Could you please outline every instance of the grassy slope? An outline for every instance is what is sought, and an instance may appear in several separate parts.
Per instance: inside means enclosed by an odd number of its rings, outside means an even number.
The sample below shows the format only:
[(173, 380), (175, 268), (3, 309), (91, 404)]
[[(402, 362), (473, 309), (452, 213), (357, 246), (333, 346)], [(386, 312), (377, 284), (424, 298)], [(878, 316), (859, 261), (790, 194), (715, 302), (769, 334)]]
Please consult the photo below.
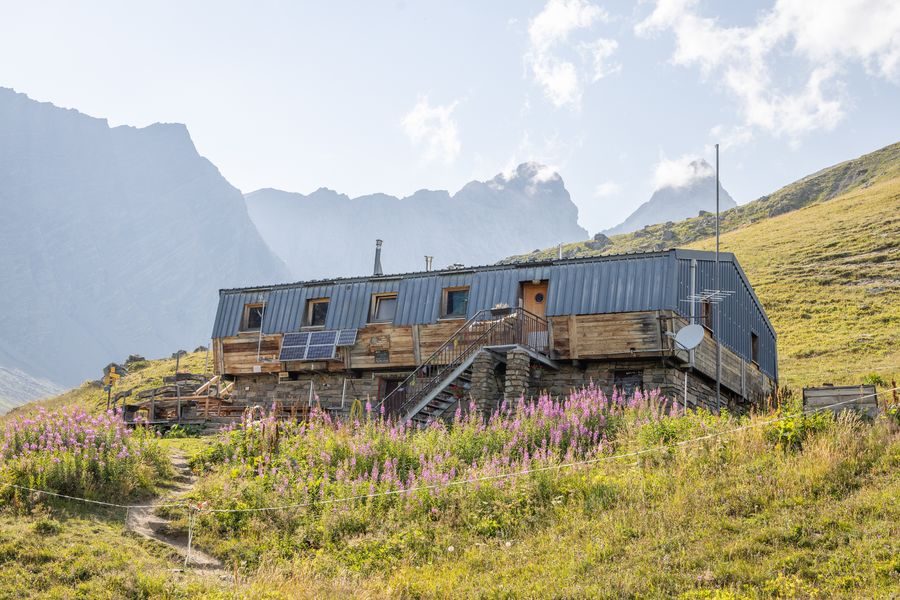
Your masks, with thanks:
[[(875, 372), (888, 379), (900, 376), (900, 298), (900, 143), (816, 173), (763, 198), (722, 213), (722, 249), (736, 254), (779, 333), (780, 374), (783, 382), (795, 386), (835, 383), (859, 383), (865, 374)], [(651, 226), (641, 231), (611, 238), (613, 245), (600, 251), (591, 250), (582, 241), (565, 247), (566, 256), (585, 256), (678, 247), (713, 248), (714, 218), (700, 217), (675, 223)], [(553, 258), (555, 248), (515, 259)]]
[(847, 434), (825, 437), (798, 457), (774, 452), (755, 435), (672, 461), (644, 461), (636, 467), (604, 467), (589, 474), (606, 492), (584, 503), (560, 509), (545, 527), (509, 544), (500, 540), (459, 548), (460, 556), (421, 566), (403, 566), (381, 584), (390, 590), (435, 597), (480, 595), (519, 597), (667, 597), (712, 598), (832, 597), (887, 598), (900, 582), (899, 478), (900, 448), (896, 435), (885, 453), (862, 451), (863, 444), (852, 445)]
[[(0, 418), (0, 422), (6, 417), (15, 417), (31, 413), (41, 408), (54, 410), (70, 406), (80, 406), (89, 411), (104, 410), (106, 406), (107, 395), (96, 382), (87, 382), (58, 396), (33, 402), (14, 409)], [(163, 385), (163, 377), (174, 375), (176, 363), (175, 359), (166, 359), (148, 360), (143, 368), (133, 369), (125, 377), (121, 378), (113, 390), (113, 394), (130, 389), (135, 392)], [(179, 368), (180, 372), (204, 373), (212, 368), (211, 355), (208, 364), (206, 352), (195, 352), (181, 357)]]
[[(852, 191), (826, 203), (816, 204), (725, 234), (722, 238), (722, 248), (735, 253), (751, 280), (779, 335), (780, 368), (783, 382), (796, 386), (826, 382), (859, 383), (865, 374), (875, 372), (888, 380), (900, 377), (900, 178), (894, 178), (863, 189)], [(691, 245), (703, 249), (714, 249), (714, 240), (705, 240)]]
[(192, 574), (182, 575), (172, 570), (177, 564), (177, 556), (160, 545), (146, 541), (126, 531), (123, 526), (124, 516), (122, 510), (85, 510), (77, 506), (67, 508), (57, 503), (54, 509), (27, 516), (6, 514), (0, 515), (0, 598), (184, 598), (208, 594), (214, 590), (214, 584)]
[[(324, 526), (326, 539), (350, 538), (287, 561), (278, 557), (305, 543), (302, 535), (269, 536), (268, 548), (253, 537), (233, 541), (269, 553), (261, 568), (249, 574), (240, 592), (252, 597), (264, 590), (276, 598), (356, 596), (429, 598), (470, 597), (810, 598), (815, 597), (889, 598), (900, 583), (900, 481), (900, 432), (883, 421), (874, 427), (844, 422), (808, 441), (802, 452), (784, 451), (772, 445), (762, 428), (659, 456), (600, 464), (581, 472), (565, 471), (515, 483), (517, 495), (502, 496), (475, 487), (464, 492), (476, 499), (463, 505), (475, 516), (504, 514), (505, 529), (491, 536), (464, 522), (476, 521), (449, 509), (430, 520), (380, 521), (373, 516), (335, 519)], [(301, 511), (292, 514), (251, 517), (285, 524), (289, 519), (305, 520)], [(225, 541), (202, 527), (197, 542), (210, 547)], [(531, 501), (539, 504), (536, 515), (528, 512)]]

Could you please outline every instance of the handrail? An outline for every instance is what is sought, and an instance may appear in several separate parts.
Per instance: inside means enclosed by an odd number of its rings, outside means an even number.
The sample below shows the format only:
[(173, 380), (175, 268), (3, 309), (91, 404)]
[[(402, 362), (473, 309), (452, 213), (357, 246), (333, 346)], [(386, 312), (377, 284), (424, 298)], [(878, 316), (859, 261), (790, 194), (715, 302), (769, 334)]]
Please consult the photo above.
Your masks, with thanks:
[[(523, 345), (543, 354), (548, 352), (549, 330), (546, 320), (521, 308), (507, 309), (487, 309), (479, 311), (443, 343), (436, 351), (401, 382), (399, 386), (379, 402), (375, 408), (390, 414), (402, 414), (412, 408), (439, 383), (474, 353), (488, 345)], [(488, 325), (486, 329), (478, 331), (481, 324)], [(420, 384), (419, 379), (425, 379)]]

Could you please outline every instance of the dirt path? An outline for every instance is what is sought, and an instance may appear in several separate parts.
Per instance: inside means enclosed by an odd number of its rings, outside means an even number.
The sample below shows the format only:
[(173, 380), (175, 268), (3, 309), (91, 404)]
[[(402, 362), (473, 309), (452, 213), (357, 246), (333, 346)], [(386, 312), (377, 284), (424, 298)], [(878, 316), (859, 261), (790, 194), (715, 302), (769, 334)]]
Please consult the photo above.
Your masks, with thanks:
[[(130, 509), (126, 522), (127, 528), (134, 533), (167, 545), (184, 557), (188, 555), (188, 538), (186, 534), (172, 532), (169, 521), (154, 514), (155, 508)], [(171, 459), (176, 475), (171, 486), (172, 493), (157, 498), (153, 504), (155, 506), (175, 500), (189, 492), (193, 487), (196, 478), (192, 472), (185, 456), (179, 453), (173, 453)], [(188, 563), (190, 568), (199, 569), (209, 575), (216, 576), (224, 580), (231, 580), (231, 574), (226, 571), (220, 561), (192, 546)]]

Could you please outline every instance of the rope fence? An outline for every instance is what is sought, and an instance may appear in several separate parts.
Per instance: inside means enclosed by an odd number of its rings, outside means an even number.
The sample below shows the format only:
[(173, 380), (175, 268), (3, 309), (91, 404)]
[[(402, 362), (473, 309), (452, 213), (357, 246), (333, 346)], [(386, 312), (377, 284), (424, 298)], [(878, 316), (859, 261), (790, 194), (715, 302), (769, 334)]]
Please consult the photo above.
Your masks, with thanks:
[(517, 477), (540, 472), (555, 471), (628, 458), (633, 458), (652, 453), (719, 438), (804, 415), (817, 413), (861, 400), (898, 391), (900, 386), (871, 394), (863, 395), (827, 405), (749, 424), (680, 441), (625, 453), (608, 455), (591, 459), (549, 465), (516, 471), (394, 490), (383, 491), (351, 496), (264, 507), (242, 508), (208, 508), (202, 503), (178, 502), (128, 505), (79, 497), (7, 483), (3, 485), (21, 490), (43, 495), (95, 505), (125, 509), (127, 522), (129, 511), (136, 509), (183, 508), (188, 510), (188, 535), (185, 568), (189, 564), (196, 523), (196, 515), (203, 513), (211, 514), (222, 513), (257, 513), (345, 503), (432, 490), (463, 486)]

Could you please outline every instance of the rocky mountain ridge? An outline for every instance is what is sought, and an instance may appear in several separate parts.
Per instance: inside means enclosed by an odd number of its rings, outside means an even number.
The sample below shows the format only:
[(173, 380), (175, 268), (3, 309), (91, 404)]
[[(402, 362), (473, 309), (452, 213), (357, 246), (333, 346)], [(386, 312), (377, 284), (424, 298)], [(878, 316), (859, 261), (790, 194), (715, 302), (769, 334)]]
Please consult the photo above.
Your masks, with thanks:
[[(126, 126), (110, 127), (107, 121), (31, 99), (13, 90), (0, 88), (0, 269), (4, 290), (0, 306), (0, 366), (37, 379), (67, 386), (100, 376), (94, 372), (98, 366), (136, 352), (150, 356), (168, 355), (174, 347), (190, 349), (207, 341), (220, 287), (277, 281), (289, 276), (285, 267), (270, 251), (248, 217), (242, 194), (225, 180), (213, 164), (198, 154), (184, 124), (156, 124), (141, 128)], [(18, 377), (3, 381), (20, 381), (17, 388), (0, 389), (0, 397), (19, 399), (31, 386)]]
[(352, 198), (324, 187), (306, 195), (265, 188), (246, 195), (249, 213), (260, 232), (276, 253), (287, 263), (296, 280), (371, 274), (375, 239), (384, 240), (382, 260), (386, 273), (396, 273), (423, 270), (425, 255), (433, 256), (435, 268), (456, 264), (477, 265), (495, 262), (499, 257), (537, 247), (585, 238), (587, 232), (577, 224), (577, 209), (558, 174), (537, 163), (523, 163), (510, 173), (502, 173), (486, 181), (472, 181), (453, 194), (443, 190), (420, 190), (402, 199), (381, 193)]

